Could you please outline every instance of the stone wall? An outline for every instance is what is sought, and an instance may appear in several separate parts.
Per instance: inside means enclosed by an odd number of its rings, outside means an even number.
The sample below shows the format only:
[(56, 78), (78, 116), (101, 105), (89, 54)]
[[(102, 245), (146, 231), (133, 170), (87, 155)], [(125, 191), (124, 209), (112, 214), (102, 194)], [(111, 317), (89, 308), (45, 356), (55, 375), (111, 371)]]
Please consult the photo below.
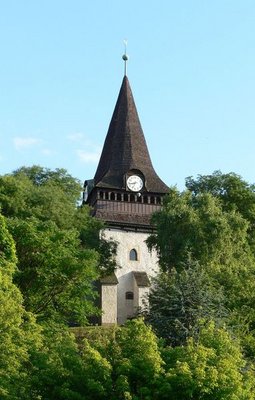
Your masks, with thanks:
[[(142, 306), (142, 299), (148, 291), (148, 288), (140, 287), (136, 287), (132, 271), (142, 272), (146, 272), (149, 278), (155, 276), (158, 272), (158, 259), (155, 251), (149, 252), (145, 241), (148, 237), (148, 233), (137, 232), (111, 228), (105, 228), (102, 233), (106, 239), (113, 240), (118, 243), (116, 260), (118, 267), (115, 273), (119, 282), (117, 286), (110, 286), (104, 289), (104, 296), (102, 299), (102, 307), (104, 314), (101, 322), (105, 321), (114, 323), (114, 317), (112, 307), (114, 307), (114, 288), (117, 288), (117, 323), (122, 324), (127, 320), (125, 319), (132, 317), (131, 312), (133, 308), (133, 314), (136, 312), (137, 308)], [(137, 253), (137, 260), (130, 260), (130, 250), (135, 249)], [(127, 299), (126, 296), (127, 292), (133, 292), (133, 299)]]
[(112, 324), (116, 324), (117, 322), (117, 285), (107, 285), (103, 284), (101, 289), (101, 293), (102, 313), (101, 324), (103, 325)]

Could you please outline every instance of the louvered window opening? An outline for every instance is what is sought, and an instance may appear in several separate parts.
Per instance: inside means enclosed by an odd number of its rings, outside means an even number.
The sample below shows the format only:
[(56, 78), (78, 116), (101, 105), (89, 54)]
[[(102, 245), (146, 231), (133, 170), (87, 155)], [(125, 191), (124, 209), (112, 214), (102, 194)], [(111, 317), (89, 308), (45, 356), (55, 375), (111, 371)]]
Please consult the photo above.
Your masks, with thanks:
[(160, 196), (146, 195), (139, 194), (121, 193), (110, 191), (111, 192), (105, 191), (101, 191), (99, 192), (98, 193), (98, 199), (102, 200), (126, 202), (134, 203), (151, 204), (158, 205), (162, 205), (164, 199)]

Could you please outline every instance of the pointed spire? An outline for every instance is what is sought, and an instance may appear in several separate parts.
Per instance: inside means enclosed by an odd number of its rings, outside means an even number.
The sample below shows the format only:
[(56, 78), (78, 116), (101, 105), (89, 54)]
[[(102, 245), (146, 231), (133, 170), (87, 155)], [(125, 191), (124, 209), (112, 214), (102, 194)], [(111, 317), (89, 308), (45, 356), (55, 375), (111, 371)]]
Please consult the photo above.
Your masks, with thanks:
[(124, 76), (127, 76), (127, 62), (129, 58), (129, 56), (127, 54), (127, 40), (124, 40), (125, 51), (123, 56), (122, 57), (123, 61), (124, 59)]
[(132, 93), (126, 74), (123, 79), (120, 91), (107, 134), (98, 167), (94, 179), (96, 187), (109, 187), (119, 189), (125, 189), (125, 174), (129, 171), (133, 169), (141, 171), (145, 178), (145, 184), (147, 191), (153, 192), (164, 193), (168, 191), (168, 188), (157, 175), (153, 168), (145, 139), (142, 129)]

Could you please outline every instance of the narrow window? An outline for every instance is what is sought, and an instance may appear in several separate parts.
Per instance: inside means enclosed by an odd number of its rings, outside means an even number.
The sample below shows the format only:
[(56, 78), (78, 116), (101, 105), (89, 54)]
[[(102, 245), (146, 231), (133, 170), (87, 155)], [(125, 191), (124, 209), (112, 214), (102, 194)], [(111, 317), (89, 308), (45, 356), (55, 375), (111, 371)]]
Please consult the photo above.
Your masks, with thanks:
[(113, 191), (110, 196), (110, 200), (115, 200), (115, 194)]
[(133, 249), (130, 251), (129, 258), (131, 261), (137, 261), (138, 259), (137, 255), (137, 251), (134, 249)]
[(134, 299), (134, 295), (133, 292), (129, 291), (128, 293), (127, 291), (125, 295), (126, 299), (127, 300), (133, 300)]
[(121, 194), (119, 192), (117, 195), (117, 201), (121, 201)]

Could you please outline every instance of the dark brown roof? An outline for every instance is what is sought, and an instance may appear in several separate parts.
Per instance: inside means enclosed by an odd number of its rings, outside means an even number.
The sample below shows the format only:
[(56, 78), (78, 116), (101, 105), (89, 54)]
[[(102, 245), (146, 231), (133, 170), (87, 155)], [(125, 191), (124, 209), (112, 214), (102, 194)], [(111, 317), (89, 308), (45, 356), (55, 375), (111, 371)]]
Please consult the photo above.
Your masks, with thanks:
[(110, 285), (114, 285), (118, 284), (118, 280), (115, 274), (116, 273), (112, 273), (112, 274), (101, 278), (100, 281), (101, 284)]
[(126, 223), (141, 224), (150, 226), (150, 224), (151, 214), (138, 214), (122, 213), (107, 211), (97, 210), (95, 214), (96, 217), (103, 220), (109, 222), (107, 223), (114, 222)]
[(142, 272), (134, 271), (133, 274), (136, 281), (138, 287), (148, 287), (150, 286), (150, 282), (148, 276), (146, 272)]
[(127, 172), (134, 169), (142, 172), (145, 178), (145, 183), (147, 191), (151, 192), (164, 193), (168, 192), (168, 188), (158, 176), (153, 168), (145, 139), (139, 119), (135, 104), (129, 83), (128, 78), (124, 76), (122, 84), (105, 141), (98, 167), (94, 179), (96, 187), (106, 187), (121, 189), (125, 189), (124, 177)]

